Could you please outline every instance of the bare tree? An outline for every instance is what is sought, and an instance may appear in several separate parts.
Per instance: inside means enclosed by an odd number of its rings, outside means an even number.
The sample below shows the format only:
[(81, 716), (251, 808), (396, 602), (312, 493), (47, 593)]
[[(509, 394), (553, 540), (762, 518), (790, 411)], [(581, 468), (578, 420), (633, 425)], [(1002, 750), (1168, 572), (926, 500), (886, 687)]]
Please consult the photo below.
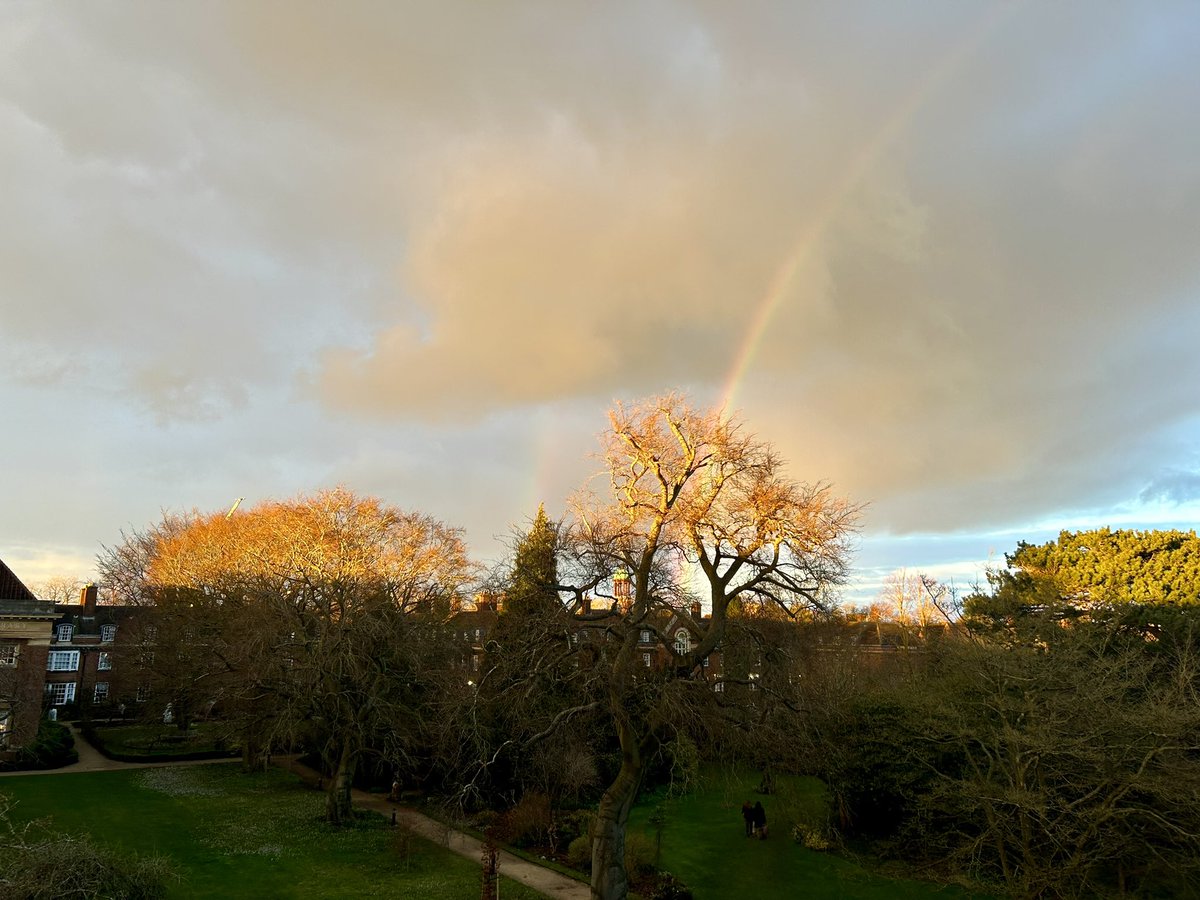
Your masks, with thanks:
[(338, 824), (350, 813), (350, 787), (362, 752), (372, 747), (400, 764), (408, 753), (432, 692), (424, 676), (443, 634), (440, 625), (457, 606), (458, 596), (474, 573), (458, 532), (426, 516), (402, 511), (340, 489), (288, 501), (270, 501), (244, 512), (193, 517), (182, 528), (157, 528), (153, 542), (140, 538), (116, 558), (130, 558), (144, 570), (134, 586), (175, 629), (169, 646), (160, 631), (154, 657), (180, 663), (175, 702), (187, 707), (197, 694), (182, 695), (181, 684), (225, 685), (228, 705), (241, 722), (248, 762), (277, 736), (304, 737), (318, 744), (331, 771), (326, 818)]
[[(573, 501), (573, 520), (563, 534), (569, 548), (564, 581), (572, 581), (576, 595), (590, 587), (613, 585), (618, 602), (611, 611), (593, 614), (607, 634), (599, 667), (604, 699), (621, 751), (621, 769), (601, 799), (593, 844), (592, 895), (599, 900), (627, 897), (628, 879), (624, 866), (625, 828), (648, 760), (671, 730), (678, 712), (712, 700), (712, 688), (701, 675), (705, 658), (717, 651), (726, 632), (732, 607), (768, 606), (789, 614), (823, 605), (830, 587), (843, 581), (857, 508), (834, 496), (828, 485), (793, 481), (773, 449), (718, 410), (696, 411), (679, 395), (670, 394), (628, 407), (617, 405), (610, 413), (610, 427), (602, 438), (609, 488), (604, 498), (586, 490)], [(671, 659), (664, 669), (648, 669), (639, 648), (640, 634), (649, 630), (663, 637)], [(675, 643), (661, 629), (671, 620), (686, 621), (693, 639)], [(709, 617), (695, 616), (692, 601), (706, 602)]]
[(78, 602), (81, 590), (85, 583), (84, 579), (66, 576), (56, 576), (37, 582), (33, 582), (28, 585), (30, 589), (39, 599), (57, 604), (69, 604)]

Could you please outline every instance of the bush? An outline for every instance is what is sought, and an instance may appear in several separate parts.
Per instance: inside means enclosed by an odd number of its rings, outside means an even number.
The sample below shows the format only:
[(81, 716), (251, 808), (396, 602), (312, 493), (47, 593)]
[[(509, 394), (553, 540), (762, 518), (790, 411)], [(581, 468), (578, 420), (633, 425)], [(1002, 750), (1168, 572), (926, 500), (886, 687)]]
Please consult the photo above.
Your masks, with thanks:
[(646, 875), (655, 871), (655, 848), (654, 841), (645, 835), (627, 832), (625, 842), (625, 863), (626, 871), (631, 875)]
[(27, 900), (56, 900), (63, 897), (101, 897), (113, 900), (158, 900), (166, 895), (168, 884), (179, 878), (168, 861), (161, 857), (128, 856), (97, 846), (88, 836), (75, 836), (53, 833), (41, 822), (14, 826), (7, 816), (7, 804), (0, 799), (0, 897), (23, 898)]
[(592, 835), (595, 816), (591, 810), (574, 810), (560, 813), (555, 819), (560, 841), (569, 844), (581, 836), (589, 839)]
[(44, 719), (40, 722), (36, 736), (32, 742), (19, 750), (11, 763), (0, 765), (0, 769), (9, 770), (34, 770), (60, 768), (78, 761), (78, 753), (74, 747), (74, 738), (69, 729), (60, 723)]
[(535, 792), (530, 792), (523, 796), (519, 802), (504, 815), (501, 833), (506, 842), (518, 847), (526, 847), (541, 844), (547, 839), (553, 822), (550, 802), (547, 795)]
[(567, 853), (568, 862), (572, 867), (586, 872), (590, 871), (592, 856), (592, 838), (586, 834), (573, 839), (568, 846)]
[(822, 852), (831, 849), (832, 843), (826, 830), (810, 824), (801, 822), (793, 826), (791, 834), (794, 841), (810, 850)]
[(649, 892), (649, 900), (693, 900), (693, 895), (683, 882), (670, 873), (660, 872), (655, 878)]

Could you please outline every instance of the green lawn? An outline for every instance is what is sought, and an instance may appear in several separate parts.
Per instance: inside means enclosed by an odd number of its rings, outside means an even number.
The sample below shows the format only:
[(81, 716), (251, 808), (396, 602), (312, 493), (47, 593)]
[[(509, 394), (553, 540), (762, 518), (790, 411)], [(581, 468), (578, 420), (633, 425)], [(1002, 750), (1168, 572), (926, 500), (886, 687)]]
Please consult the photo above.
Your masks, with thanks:
[[(172, 858), (185, 880), (170, 895), (181, 898), (333, 898), (382, 896), (455, 900), (480, 894), (479, 864), (393, 828), (379, 815), (369, 815), (354, 829), (334, 830), (320, 822), (324, 795), (303, 786), (280, 769), (258, 775), (243, 775), (237, 766), (220, 764), (96, 773), (72, 773), (0, 779), (0, 791), (17, 801), (16, 819), (50, 817), (58, 830), (90, 833), (99, 842), (142, 853), (158, 853)], [(500, 889), (505, 900), (532, 900), (540, 895), (506, 878)]]
[[(794, 842), (789, 834), (795, 821), (821, 822), (826, 803), (824, 784), (813, 778), (778, 778), (775, 793), (764, 797), (753, 792), (760, 780), (757, 773), (730, 774), (715, 771), (707, 775), (701, 789), (681, 798), (665, 798), (660, 794), (643, 797), (631, 813), (630, 832), (643, 835), (653, 842), (654, 831), (647, 820), (658, 803), (665, 812), (661, 866), (683, 880), (692, 890), (696, 900), (714, 900), (752, 896), (757, 900), (794, 900), (800, 898), (843, 898), (847, 900), (898, 900), (932, 898), (949, 899), (980, 897), (956, 887), (946, 887), (923, 882), (888, 878), (874, 874), (852, 860), (832, 853), (810, 851)], [(770, 837), (764, 841), (745, 838), (740, 806), (746, 801), (762, 801), (768, 817)]]
[(185, 732), (172, 725), (160, 724), (107, 726), (95, 728), (96, 739), (108, 753), (114, 756), (158, 756), (169, 757), (228, 751), (232, 748), (227, 726), (218, 722), (195, 723)]

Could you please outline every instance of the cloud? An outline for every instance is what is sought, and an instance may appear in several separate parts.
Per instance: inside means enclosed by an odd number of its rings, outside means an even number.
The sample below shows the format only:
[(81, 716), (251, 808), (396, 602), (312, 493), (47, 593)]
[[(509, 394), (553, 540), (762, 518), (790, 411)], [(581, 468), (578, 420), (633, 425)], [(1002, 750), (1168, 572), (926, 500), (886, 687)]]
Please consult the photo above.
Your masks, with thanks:
[[(485, 531), (527, 512), (499, 507), (525, 494), (487, 489), (494, 479), (536, 479), (537, 461), (493, 469), (478, 462), (481, 445), (512, 456), (541, 447), (524, 430), (568, 422), (554, 447), (557, 472), (569, 437), (581, 458), (608, 402), (682, 386), (715, 401), (748, 359), (731, 398), (755, 430), (777, 443), (800, 477), (828, 478), (869, 507), (868, 527), (896, 532), (971, 529), (1129, 502), (1173, 500), (1192, 489), (1183, 475), (1146, 484), (1195, 443), (1199, 264), (1192, 245), (1200, 226), (1200, 79), (1194, 78), (1200, 27), (1188, 6), (1006, 5), (999, 13), (949, 2), (916, 8), (652, 3), (583, 8), (544, 3), (357, 5), (264, 2), (138, 7), (8, 6), (0, 25), (0, 349), (11, 360), (0, 385), (33, 422), (40, 396), (77, 397), (70, 408), (142, 436), (104, 450), (115, 481), (135, 486), (139, 470), (157, 471), (167, 492), (193, 467), (187, 498), (244, 493), (220, 469), (286, 493), (344, 474), (436, 505), (435, 488), (468, 480), (487, 512), (458, 496), (443, 509)], [(778, 300), (760, 336), (753, 326), (770, 298)], [(414, 447), (443, 440), (441, 456)]]
[(1165, 502), (1177, 506), (1200, 500), (1200, 471), (1171, 471), (1158, 476), (1140, 493), (1139, 498), (1143, 503)]

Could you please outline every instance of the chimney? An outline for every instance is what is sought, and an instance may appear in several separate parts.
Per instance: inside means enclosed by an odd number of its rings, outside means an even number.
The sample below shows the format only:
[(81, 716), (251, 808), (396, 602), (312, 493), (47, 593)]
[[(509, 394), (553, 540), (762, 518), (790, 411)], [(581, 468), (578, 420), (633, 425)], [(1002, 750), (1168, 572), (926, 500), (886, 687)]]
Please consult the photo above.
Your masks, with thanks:
[(581, 613), (588, 616), (591, 612), (591, 596), (585, 593), (581, 599)]
[(702, 605), (698, 602), (693, 602), (691, 605), (691, 614), (693, 619), (698, 622), (702, 620)]
[(80, 598), (80, 605), (82, 608), (82, 615), (86, 617), (90, 617), (95, 615), (97, 599), (97, 588), (95, 584), (89, 582), (81, 589)]

